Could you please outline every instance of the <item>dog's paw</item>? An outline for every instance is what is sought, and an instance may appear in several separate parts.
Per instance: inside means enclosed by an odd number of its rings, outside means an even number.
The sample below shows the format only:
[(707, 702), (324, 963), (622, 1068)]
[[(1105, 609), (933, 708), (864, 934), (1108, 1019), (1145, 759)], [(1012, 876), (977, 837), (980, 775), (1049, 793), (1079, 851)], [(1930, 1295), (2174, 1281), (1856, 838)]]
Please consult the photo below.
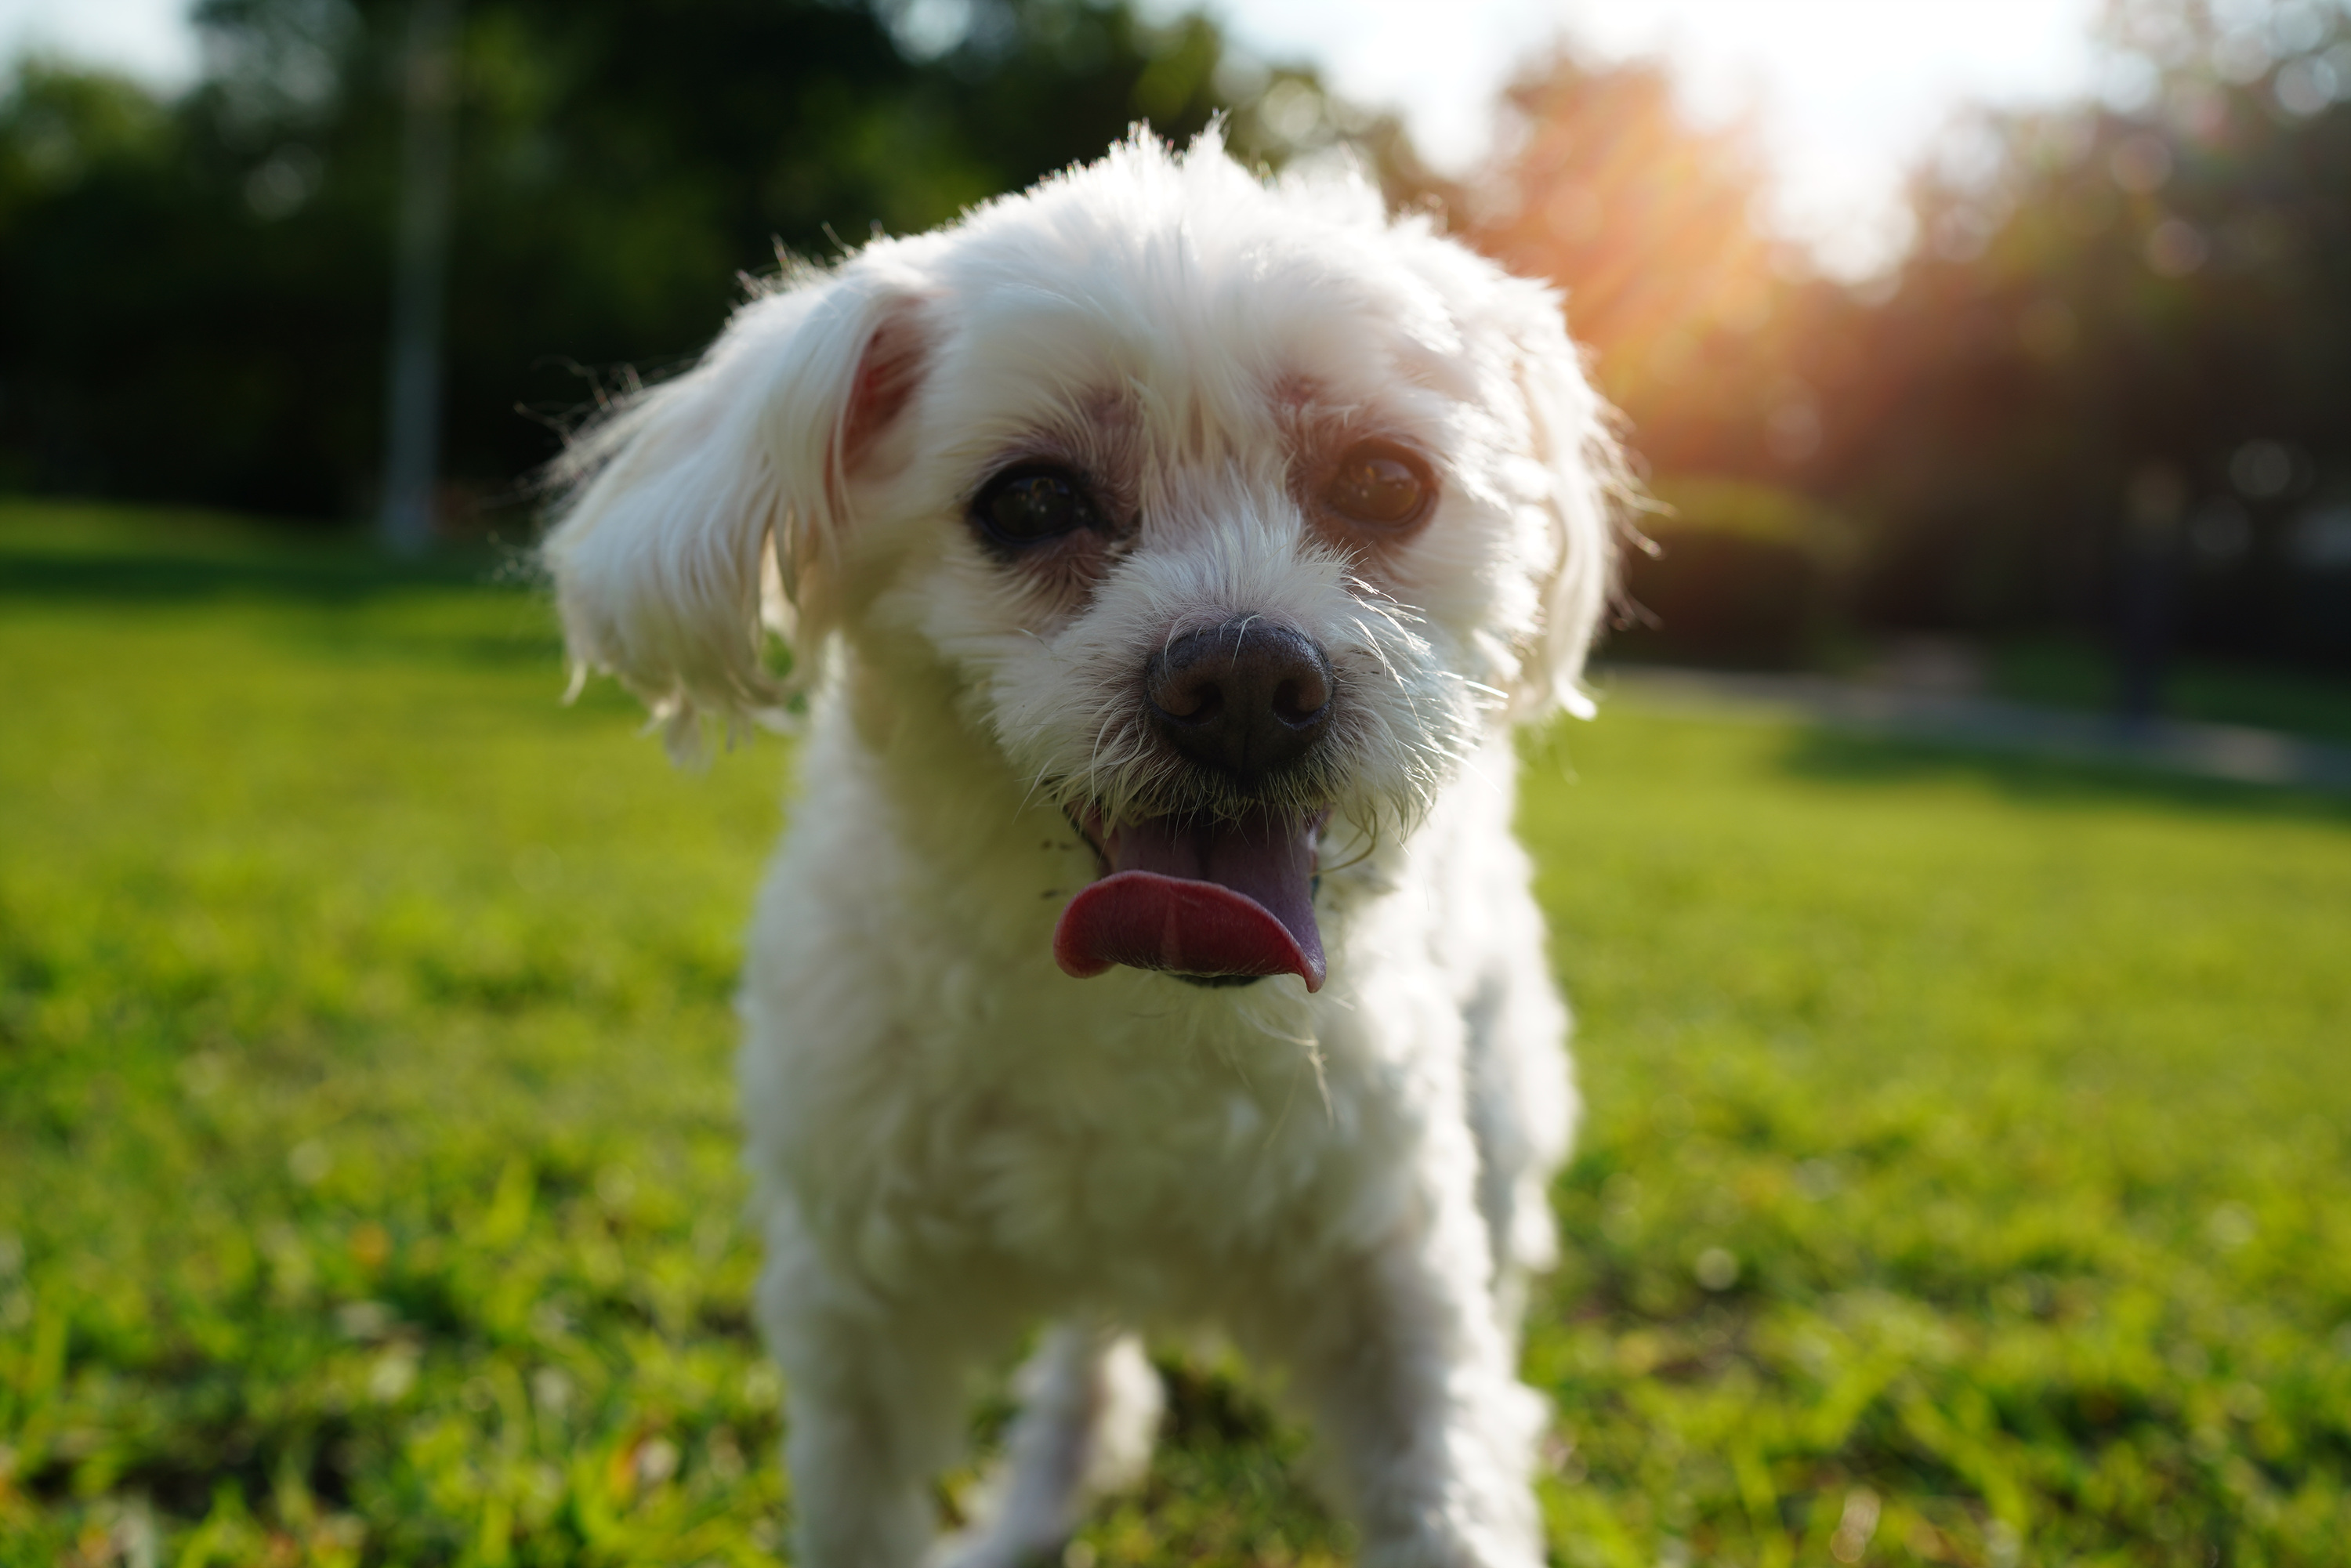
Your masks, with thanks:
[(958, 1532), (942, 1539), (925, 1563), (925, 1568), (1061, 1568), (1068, 1556), (1068, 1537), (1057, 1533), (1047, 1539), (1015, 1539), (1010, 1532), (985, 1527), (977, 1530)]

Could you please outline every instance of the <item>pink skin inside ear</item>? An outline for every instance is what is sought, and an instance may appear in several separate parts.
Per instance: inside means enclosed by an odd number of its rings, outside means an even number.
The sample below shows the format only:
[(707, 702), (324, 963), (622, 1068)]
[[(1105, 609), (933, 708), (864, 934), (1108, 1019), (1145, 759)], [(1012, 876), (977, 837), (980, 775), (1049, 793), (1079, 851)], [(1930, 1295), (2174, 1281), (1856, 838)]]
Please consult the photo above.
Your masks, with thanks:
[(922, 367), (922, 346), (914, 322), (902, 310), (883, 318), (869, 339), (859, 361), (841, 427), (841, 447), (843, 471), (854, 473), (873, 444), (903, 412), (916, 387)]

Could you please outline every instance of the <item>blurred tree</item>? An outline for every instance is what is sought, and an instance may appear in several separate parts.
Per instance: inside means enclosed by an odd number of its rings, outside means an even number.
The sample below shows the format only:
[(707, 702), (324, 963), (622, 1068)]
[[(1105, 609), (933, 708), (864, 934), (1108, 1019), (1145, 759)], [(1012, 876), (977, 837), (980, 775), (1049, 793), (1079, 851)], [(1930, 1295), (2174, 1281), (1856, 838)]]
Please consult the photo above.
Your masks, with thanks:
[[(736, 274), (772, 268), (778, 247), (821, 257), (872, 230), (914, 231), (1102, 150), (1140, 118), (1170, 137), (1189, 137), (1222, 106), (1310, 76), (1250, 74), (1203, 17), (1146, 23), (1126, 0), (977, 0), (962, 7), (845, 0), (467, 0), (460, 29), (455, 223), (449, 277), (444, 472), (475, 495), (505, 495), (554, 445), (548, 426), (593, 397), (585, 367), (665, 369), (699, 349), (739, 294)], [(207, 66), (196, 88), (170, 103), (106, 76), (31, 63), (0, 100), (0, 484), (323, 515), (363, 513), (375, 501), (399, 141), (397, 61), (407, 7), (398, 0), (203, 0), (197, 10)], [(1279, 134), (1245, 109), (1235, 140), (1274, 159), (1311, 139)]]
[(1825, 637), (1853, 548), (1833, 510), (1786, 487), (1803, 477), (1821, 441), (1821, 413), (1798, 344), (1823, 318), (1846, 309), (1844, 294), (1816, 277), (1806, 256), (1769, 234), (1755, 215), (1770, 178), (1752, 123), (1695, 124), (1677, 104), (1671, 72), (1656, 59), (1601, 65), (1568, 50), (1552, 57), (1515, 85), (1505, 99), (1507, 154), (1462, 196), (1468, 237), (1519, 272), (1548, 277), (1563, 290), (1570, 329), (1591, 350), (1596, 382), (1622, 412), (1637, 462), (1664, 509), (1645, 523), (1653, 551), (1627, 558), (1623, 622), (1610, 647), (1618, 654), (1781, 665), (1811, 658)]
[(1571, 329), (1593, 352), (1601, 388), (1625, 413), (1641, 455), (1660, 469), (1769, 475), (1772, 413), (1785, 396), (1774, 329), (1791, 308), (1804, 258), (1761, 231), (1750, 214), (1770, 176), (1751, 125), (1695, 126), (1676, 103), (1672, 75), (1660, 60), (1599, 65), (1569, 51), (1557, 56), (1510, 88), (1505, 99), (1507, 155), (1464, 198), (1468, 237), (1516, 270), (1550, 278), (1564, 291)]
[[(1874, 624), (1975, 630), (2066, 626), (2112, 636), (2126, 656), (2126, 700), (2145, 708), (2166, 646), (2351, 660), (2351, 14), (2305, 0), (2111, 0), (2101, 100), (2044, 112), (1963, 114), (1916, 176), (1911, 194), (1919, 243), (1896, 274), (1850, 288), (1829, 283), (1759, 231), (1750, 214), (1768, 174), (1748, 126), (1694, 127), (1675, 108), (1669, 73), (1651, 61), (1603, 67), (1563, 54), (1511, 89), (1515, 141), (1466, 203), (1472, 237), (1516, 267), (1554, 278), (1641, 455), (1660, 475), (1718, 476), (1800, 490), (1864, 527), (1845, 610)], [(1669, 585), (1672, 556), (1635, 574), (1636, 592), (1698, 601)], [(1693, 514), (1679, 531), (1724, 530)], [(1761, 549), (1750, 529), (1731, 552)]]
[(1792, 346), (1823, 407), (1823, 448), (1806, 477), (1881, 524), (1863, 605), (1880, 620), (1980, 627), (2054, 622), (2109, 629), (2126, 653), (2126, 695), (2144, 705), (2162, 647), (2179, 638), (2208, 649), (2342, 659), (2351, 653), (2351, 31), (2338, 8), (2287, 3), (2133, 0), (2109, 7), (2105, 101), (2052, 112), (1973, 115), (1956, 126), (1913, 190), (1921, 243), (1880, 304), (1853, 303), (1833, 330)]

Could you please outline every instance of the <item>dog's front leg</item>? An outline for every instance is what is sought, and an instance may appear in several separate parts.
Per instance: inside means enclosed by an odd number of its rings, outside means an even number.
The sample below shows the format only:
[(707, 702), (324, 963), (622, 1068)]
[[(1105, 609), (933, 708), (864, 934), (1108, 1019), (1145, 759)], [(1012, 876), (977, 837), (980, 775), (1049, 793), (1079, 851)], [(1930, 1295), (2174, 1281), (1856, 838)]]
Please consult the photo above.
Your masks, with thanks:
[(1304, 1331), (1280, 1352), (1317, 1421), (1323, 1447), (1364, 1533), (1364, 1568), (1539, 1568), (1545, 1557), (1531, 1480), (1535, 1445), (1546, 1411), (1540, 1397), (1518, 1381), (1487, 1290), (1482, 1245), (1466, 1201), (1449, 1220), (1344, 1263), (1320, 1282), (1321, 1300), (1291, 1320)]
[(890, 1307), (840, 1286), (800, 1238), (771, 1226), (768, 1262), (758, 1287), (762, 1325), (787, 1382), (785, 1461), (792, 1482), (799, 1568), (915, 1568), (930, 1551), (937, 1529), (930, 1483), (957, 1456), (964, 1427), (965, 1337), (932, 1316)]
[(1147, 1469), (1153, 1431), (1162, 1406), (1162, 1390), (1136, 1337), (1070, 1322), (1050, 1330), (1018, 1379), (1024, 1406), (1008, 1436), (1004, 1465), (994, 1479), (994, 1495), (983, 1506), (977, 1528), (950, 1543), (940, 1568), (1008, 1568), (1057, 1559), (1089, 1498), (1138, 1482)]

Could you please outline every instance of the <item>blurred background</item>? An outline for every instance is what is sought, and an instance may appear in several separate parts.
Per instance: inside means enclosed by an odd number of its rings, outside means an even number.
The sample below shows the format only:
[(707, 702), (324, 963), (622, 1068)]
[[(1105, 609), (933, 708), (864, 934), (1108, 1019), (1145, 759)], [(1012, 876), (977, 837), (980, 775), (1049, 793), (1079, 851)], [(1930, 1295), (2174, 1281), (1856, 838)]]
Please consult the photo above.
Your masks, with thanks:
[[(1729, 4), (1414, 5), (1095, 4), (1080, 0), (16, 0), (0, 15), (18, 52), (0, 92), (0, 488), (22, 494), (181, 503), (329, 524), (394, 511), (444, 538), (529, 535), (529, 474), (601, 392), (678, 366), (711, 336), (747, 274), (937, 221), (1100, 149), (1137, 119), (1178, 140), (1225, 112), (1242, 156), (1276, 166), (1353, 148), (1390, 190), (1516, 268), (1556, 281), (1660, 500), (1615, 654), (1770, 666), (1864, 664), (1903, 633), (1969, 640), (1959, 677), (2151, 711), (2177, 658), (2339, 673), (2351, 649), (2351, 21), (2336, 0), (2064, 0), (2045, 4)], [(408, 343), (407, 404), (391, 395), (394, 337)]]
[[(756, 273), (939, 222), (1150, 125), (1180, 140), (1224, 114), (1240, 155), (1273, 166), (1348, 156), (1476, 246), (1558, 285), (1656, 500), (1599, 672), (1602, 718), (1527, 735), (1519, 821), (1576, 1021), (1583, 1128), (1554, 1190), (1564, 1256), (1531, 1303), (1523, 1375), (1552, 1402), (1538, 1486), (1554, 1562), (1578, 1568), (1886, 1563), (2339, 1568), (2351, 1527), (2351, 0), (0, 0), (0, 1566), (774, 1563), (794, 1504), (774, 1458), (789, 1406), (757, 1339), (730, 1064), (745, 910), (783, 816), (791, 741), (763, 734), (705, 771), (673, 769), (611, 682), (567, 706), (552, 608), (517, 560), (538, 526), (531, 475), (600, 398), (691, 361)], [(1064, 1568), (1337, 1568), (1356, 1545), (1306, 1483), (1308, 1438), (1229, 1354), (1155, 1344), (1171, 1404), (1147, 1484), (1089, 1516)], [(938, 1501), (964, 1518), (1010, 1407), (997, 1381)]]

